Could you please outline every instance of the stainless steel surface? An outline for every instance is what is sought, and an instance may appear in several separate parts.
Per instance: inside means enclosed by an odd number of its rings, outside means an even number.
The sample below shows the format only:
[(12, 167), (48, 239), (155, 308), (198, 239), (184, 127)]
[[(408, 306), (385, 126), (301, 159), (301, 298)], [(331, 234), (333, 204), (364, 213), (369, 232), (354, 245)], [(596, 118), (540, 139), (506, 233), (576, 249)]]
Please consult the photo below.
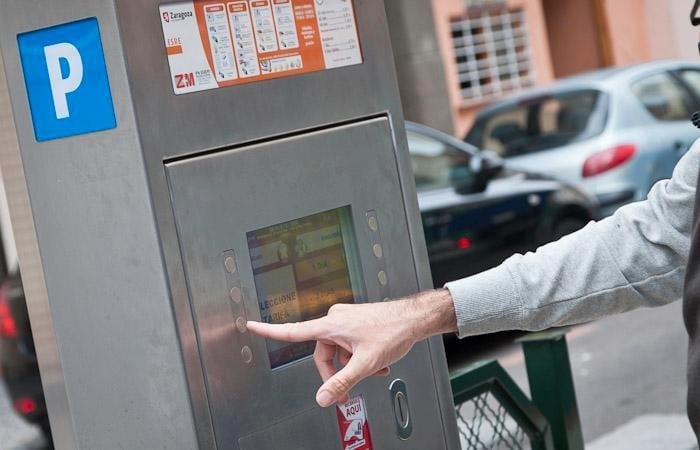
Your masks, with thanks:
[[(238, 256), (238, 267), (245, 296), (245, 308), (252, 320), (261, 320), (253, 277), (253, 269), (246, 239), (247, 232), (348, 205), (352, 206), (360, 260), (366, 271), (377, 259), (372, 252), (372, 232), (364, 225), (364, 211), (373, 210), (381, 218), (384, 247), (387, 272), (381, 271), (383, 282), (370, 272), (363, 273), (369, 299), (381, 298), (380, 292), (388, 277), (395, 280), (390, 296), (399, 297), (413, 293), (418, 289), (408, 237), (408, 225), (403, 207), (391, 131), (386, 117), (371, 120), (179, 161), (167, 165), (173, 206), (200, 346), (218, 449), (228, 449), (247, 433), (268, 428), (270, 424), (314, 407), (315, 390), (320, 382), (313, 361), (308, 358), (271, 371), (264, 339), (232, 332), (230, 325), (235, 319), (230, 312), (225, 280), (216, 269), (221, 248), (232, 249)], [(391, 434), (384, 431), (393, 429), (391, 406), (385, 399), (386, 380), (370, 380), (357, 388), (352, 395), (363, 394), (372, 415), (375, 446), (390, 448), (396, 445)], [(439, 408), (432, 389), (422, 389), (414, 398), (421, 407), (414, 420), (422, 425), (413, 440), (415, 448), (444, 448)], [(423, 344), (392, 370), (417, 386), (433, 386), (436, 382), (431, 367), (424, 362), (428, 359), (427, 347)], [(230, 348), (238, 348), (249, 338), (254, 364), (243, 366), (231, 353)], [(363, 183), (357, 183), (357, 173), (363, 174)], [(242, 176), (260, 173), (265, 176)], [(256, 195), (234, 195), (248, 192)]]
[[(191, 393), (193, 408), (202, 446), (212, 446), (211, 419), (195, 334), (194, 323), (187, 296), (187, 289), (181, 264), (176, 232), (167, 200), (169, 195), (163, 167), (164, 160), (203, 152), (372, 115), (389, 112), (396, 146), (400, 150), (397, 155), (403, 189), (403, 202), (408, 212), (411, 247), (418, 262), (417, 269), (422, 287), (430, 287), (430, 275), (409, 160), (406, 151), (406, 143), (383, 5), (375, 0), (357, 0), (355, 4), (364, 60), (363, 65), (189, 95), (175, 96), (169, 83), (169, 70), (163, 47), (161, 28), (153, 25), (156, 17), (148, 11), (157, 11), (158, 2), (149, 0), (140, 2), (118, 1), (117, 7), (137, 118), (141, 118), (140, 139), (149, 172), (152, 196), (157, 199), (155, 210), (165, 257)], [(440, 397), (447, 423), (453, 416), (449, 387), (439, 385)], [(433, 363), (446, 378), (447, 374), (441, 341), (434, 340), (436, 354)], [(456, 436), (456, 427), (447, 434)], [(246, 105), (238, 109), (231, 105)]]
[[(241, 233), (329, 208), (351, 205), (370, 299), (384, 298), (375, 274), (384, 269), (392, 296), (403, 296), (430, 287), (430, 275), (404, 131), (382, 1), (356, 0), (355, 5), (364, 61), (362, 65), (182, 96), (173, 95), (156, 0), (66, 0), (50, 3), (33, 0), (5, 0), (0, 6), (0, 33), (21, 148), (55, 332), (56, 355), (64, 369), (48, 402), (60, 448), (238, 448), (274, 448), (278, 433), (299, 444), (339, 445), (336, 425), (298, 430), (299, 424), (313, 419), (328, 425), (334, 412), (314, 409), (313, 363), (307, 359), (270, 372), (263, 341), (236, 330), (238, 317), (259, 318), (248, 259), (235, 256), (247, 253)], [(39, 144), (35, 142), (16, 45), (16, 34), (96, 15), (100, 26), (118, 122), (118, 129)], [(393, 369), (418, 387), (411, 401), (425, 407), (413, 417), (421, 425), (414, 434), (416, 448), (458, 448), (457, 434), (442, 342), (437, 338), (417, 345), (410, 357)], [(377, 448), (395, 448), (394, 418), (386, 393), (386, 380), (372, 379), (362, 386), (369, 411), (377, 411), (371, 422)], [(264, 412), (282, 421), (264, 430), (246, 407)], [(242, 380), (251, 380), (256, 390), (271, 395), (260, 401), (246, 392)], [(52, 351), (50, 341), (38, 351), (49, 365)], [(383, 246), (383, 259), (377, 260), (371, 248), (377, 243)], [(226, 270), (226, 257), (235, 258), (237, 271)], [(100, 263), (107, 253), (113, 263), (107, 272)], [(242, 302), (230, 297), (234, 288), (241, 288)], [(237, 178), (229, 175), (242, 169), (239, 163), (250, 167)], [(320, 138), (319, 145), (307, 146), (312, 136)], [(173, 203), (166, 170), (173, 181)], [(210, 194), (192, 203), (187, 197)], [(180, 208), (189, 203), (194, 214)], [(372, 208), (378, 216), (364, 215)]]
[[(53, 411), (68, 411), (68, 401), (63, 372), (48, 297), (31, 208), (23, 164), (21, 158), (17, 134), (11, 108), (4, 68), (0, 68), (0, 165), (2, 169), (2, 178), (11, 215), (12, 225), (22, 276), (22, 280), (28, 309), (31, 315), (31, 325), (36, 346), (37, 358), (43, 372), (42, 381), (45, 399), (51, 404)], [(75, 435), (69, 413), (50, 417), (53, 438), (57, 448), (77, 448)]]
[[(256, 432), (241, 439), (240, 450), (287, 450), (292, 449), (315, 450), (324, 450), (341, 448), (342, 439), (339, 433), (334, 410), (314, 408), (275, 424), (270, 425), (267, 429)], [(278, 436), (286, 436), (283, 440), (276, 438)], [(315, 424), (310, 428), (308, 424)]]
[[(157, 232), (153, 218), (153, 208), (135, 120), (113, 0), (69, 0), (57, 2), (7, 0), (0, 3), (0, 37), (18, 137), (48, 297), (47, 303), (39, 290), (29, 294), (32, 325), (42, 338), (36, 342), (41, 368), (46, 378), (48, 408), (58, 449), (169, 448), (197, 448), (187, 386)], [(35, 141), (22, 72), (18, 58), (17, 34), (93, 16), (98, 17), (118, 122), (118, 129), (41, 143)], [(112, 261), (108, 271), (101, 262), (107, 257)], [(22, 262), (34, 278), (38, 272)]]

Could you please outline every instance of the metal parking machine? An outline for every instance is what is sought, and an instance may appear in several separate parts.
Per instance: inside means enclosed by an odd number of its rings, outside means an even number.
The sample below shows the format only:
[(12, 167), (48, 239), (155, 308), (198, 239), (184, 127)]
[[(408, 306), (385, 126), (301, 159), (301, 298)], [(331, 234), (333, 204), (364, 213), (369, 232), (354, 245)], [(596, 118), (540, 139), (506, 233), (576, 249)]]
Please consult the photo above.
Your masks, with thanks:
[(246, 319), (279, 323), (321, 317), (332, 304), (386, 300), (430, 287), (430, 277), (405, 137), (383, 2), (376, 0), (248, 0), (243, 1), (5, 0), (0, 7), (0, 38), (32, 210), (51, 320), (34, 322), (35, 333), (48, 330), (51, 338), (37, 344), (57, 448), (202, 449), (453, 449), (459, 446), (442, 342), (439, 338), (418, 344), (406, 359), (393, 367), (391, 378), (368, 380), (355, 389), (348, 404), (320, 410), (313, 399), (320, 381), (311, 358), (312, 345), (265, 341), (246, 332)]

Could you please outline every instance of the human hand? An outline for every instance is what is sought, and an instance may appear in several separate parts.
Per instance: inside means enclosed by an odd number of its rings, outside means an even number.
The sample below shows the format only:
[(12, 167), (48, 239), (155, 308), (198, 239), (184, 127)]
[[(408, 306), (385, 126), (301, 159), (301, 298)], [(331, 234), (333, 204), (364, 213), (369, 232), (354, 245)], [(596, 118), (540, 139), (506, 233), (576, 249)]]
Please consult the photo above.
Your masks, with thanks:
[[(457, 330), (455, 311), (449, 291), (444, 289), (422, 293), (392, 302), (351, 305), (337, 304), (331, 307), (327, 316), (306, 322), (275, 325), (249, 321), (248, 328), (251, 332), (270, 339), (293, 342), (317, 341), (313, 359), (324, 382), (316, 396), (317, 403), (324, 408), (338, 402), (347, 401), (348, 392), (360, 381), (372, 375), (388, 375), (390, 366), (405, 356), (415, 343), (430, 336)], [(336, 358), (342, 367), (339, 372), (336, 368)]]

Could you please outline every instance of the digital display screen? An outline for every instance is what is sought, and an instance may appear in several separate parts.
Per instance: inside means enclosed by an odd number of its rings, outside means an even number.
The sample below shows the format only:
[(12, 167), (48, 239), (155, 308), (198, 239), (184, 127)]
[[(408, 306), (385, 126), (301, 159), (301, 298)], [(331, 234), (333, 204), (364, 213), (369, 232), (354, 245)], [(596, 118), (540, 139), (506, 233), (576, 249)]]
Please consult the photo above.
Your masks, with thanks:
[[(247, 237), (261, 317), (264, 322), (276, 324), (305, 321), (325, 316), (332, 305), (339, 303), (355, 303), (365, 296), (350, 206), (306, 217), (247, 233)], [(315, 342), (289, 343), (267, 340), (267, 347), (272, 369), (313, 354)]]

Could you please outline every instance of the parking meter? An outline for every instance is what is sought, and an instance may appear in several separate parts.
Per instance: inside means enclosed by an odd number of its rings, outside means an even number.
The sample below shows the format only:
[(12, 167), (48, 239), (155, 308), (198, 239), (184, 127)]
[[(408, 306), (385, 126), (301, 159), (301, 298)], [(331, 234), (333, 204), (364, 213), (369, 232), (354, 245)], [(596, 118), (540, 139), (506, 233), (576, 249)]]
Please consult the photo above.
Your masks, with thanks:
[(321, 410), (313, 400), (320, 381), (311, 358), (313, 343), (290, 344), (257, 338), (246, 331), (246, 320), (291, 323), (323, 316), (333, 304), (384, 301), (430, 288), (430, 276), (406, 141), (383, 2), (376, 0), (240, 0), (236, 1), (4, 0), (0, 6), (0, 38), (43, 271), (60, 374), (46, 382), (61, 386), (66, 401), (47, 400), (58, 448), (191, 449), (453, 449), (459, 446), (442, 342), (438, 338), (419, 343), (405, 359), (394, 366), (390, 377), (367, 380), (354, 389), (347, 404)]

